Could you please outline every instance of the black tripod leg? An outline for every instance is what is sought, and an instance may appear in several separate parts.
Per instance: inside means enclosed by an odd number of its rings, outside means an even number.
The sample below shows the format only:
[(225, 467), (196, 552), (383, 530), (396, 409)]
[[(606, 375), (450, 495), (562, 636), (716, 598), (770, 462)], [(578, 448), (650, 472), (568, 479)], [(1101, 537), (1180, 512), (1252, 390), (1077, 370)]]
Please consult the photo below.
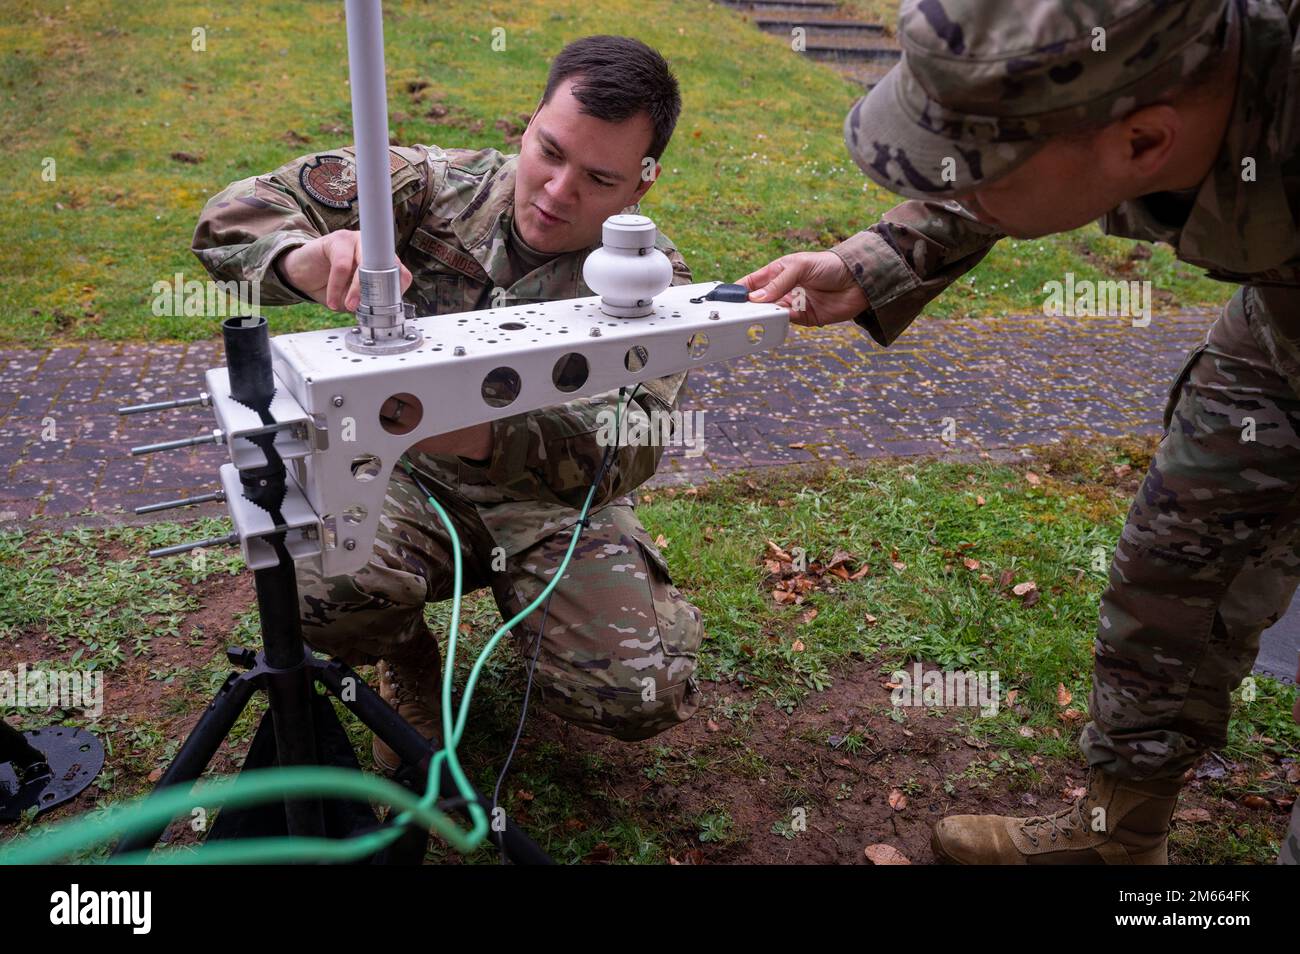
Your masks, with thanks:
[[(414, 775), (421, 780), (427, 778), (432, 751), (431, 743), (425, 739), (373, 691), (351, 668), (336, 660), (325, 662), (313, 660), (317, 678), (353, 713), (400, 756), (405, 766), (414, 767)], [(507, 818), (489, 830), (489, 839), (513, 861), (520, 864), (554, 864), (553, 860), (526, 834)], [(440, 781), (445, 790), (455, 790), (455, 781), (444, 762)], [(491, 802), (474, 788), (475, 798), (485, 812), (491, 813)]]
[[(247, 673), (231, 673), (194, 728), (179, 752), (157, 784), (155, 791), (192, 782), (198, 778), (210, 762), (251, 698), (257, 687), (258, 675)], [(151, 848), (166, 830), (164, 825), (154, 830), (128, 836), (120, 840), (113, 853), (117, 855)]]
[[(277, 566), (255, 570), (255, 582), (268, 676), (267, 689), (280, 767), (319, 765), (312, 707), (313, 682), (311, 662), (313, 658), (307, 651), (302, 639), (295, 566), (284, 545), (284, 534), (269, 538), (279, 558)], [(325, 831), (323, 807), (319, 798), (285, 800), (286, 827), (290, 836), (324, 837)]]

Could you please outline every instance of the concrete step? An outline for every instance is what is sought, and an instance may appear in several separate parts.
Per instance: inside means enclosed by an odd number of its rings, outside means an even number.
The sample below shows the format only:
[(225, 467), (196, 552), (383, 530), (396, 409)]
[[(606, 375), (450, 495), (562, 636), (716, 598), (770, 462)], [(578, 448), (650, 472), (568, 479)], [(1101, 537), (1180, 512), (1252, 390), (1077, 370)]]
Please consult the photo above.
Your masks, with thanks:
[(825, 61), (844, 62), (879, 62), (892, 65), (901, 59), (901, 49), (891, 42), (886, 43), (858, 40), (850, 41), (846, 40), (820, 39), (808, 37), (804, 52), (812, 58)]
[(789, 33), (793, 28), (803, 26), (810, 37), (815, 34), (823, 34), (829, 36), (849, 36), (853, 37), (884, 36), (886, 27), (882, 24), (863, 21), (784, 16), (756, 16), (753, 21), (759, 29), (769, 32)]
[(837, 0), (722, 0), (723, 5), (746, 12), (758, 14), (833, 14), (838, 8)]
[(860, 84), (865, 92), (869, 91), (884, 78), (894, 64), (882, 61), (860, 61), (858, 62), (839, 62), (835, 64), (837, 71), (849, 77)]

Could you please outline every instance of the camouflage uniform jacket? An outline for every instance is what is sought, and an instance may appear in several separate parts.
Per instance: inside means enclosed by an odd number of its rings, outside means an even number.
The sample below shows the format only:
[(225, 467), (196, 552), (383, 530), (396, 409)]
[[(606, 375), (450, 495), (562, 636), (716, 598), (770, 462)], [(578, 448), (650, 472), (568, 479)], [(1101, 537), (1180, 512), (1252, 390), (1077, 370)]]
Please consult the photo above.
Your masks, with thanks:
[[(404, 296), (424, 316), (593, 295), (580, 276), (589, 249), (556, 255), (525, 274), (518, 274), (509, 250), (517, 157), (489, 149), (478, 151), (420, 146), (390, 148), (397, 255), (414, 277)], [(606, 451), (597, 441), (602, 411), (613, 412), (618, 394), (611, 393), (498, 420), (492, 423), (493, 453), (487, 468), (470, 467), (456, 457), (413, 454), (414, 462), (435, 479), (471, 498), (496, 542), (512, 555), (574, 522)], [(259, 281), (262, 304), (293, 304), (309, 300), (285, 282), (273, 264), (277, 257), (332, 230), (360, 228), (352, 148), (343, 148), (298, 158), (269, 174), (236, 181), (206, 202), (196, 229), (192, 249), (214, 279)], [(663, 447), (621, 447), (593, 503), (593, 509), (619, 498), (654, 475)], [(675, 409), (685, 372), (646, 383), (625, 413), (633, 415)], [(690, 268), (662, 232), (656, 244), (672, 261), (675, 285), (691, 282)]]
[[(1267, 308), (1268, 320), (1257, 324), (1261, 344), (1292, 382), (1300, 380), (1300, 0), (1232, 0), (1237, 6), (1241, 48), (1239, 84), (1225, 138), (1213, 168), (1197, 191), (1184, 222), (1160, 213), (1172, 196), (1161, 194), (1124, 202), (1098, 221), (1106, 234), (1169, 243), (1180, 260), (1205, 268), (1210, 277), (1260, 288), (1264, 295), (1292, 303), (1288, 308)], [(977, 264), (1003, 234), (967, 215), (956, 202), (909, 200), (887, 212), (880, 222), (834, 247), (868, 298), (870, 308), (855, 320), (879, 342), (889, 346), (941, 290)], [(1251, 167), (1253, 181), (1242, 174)]]

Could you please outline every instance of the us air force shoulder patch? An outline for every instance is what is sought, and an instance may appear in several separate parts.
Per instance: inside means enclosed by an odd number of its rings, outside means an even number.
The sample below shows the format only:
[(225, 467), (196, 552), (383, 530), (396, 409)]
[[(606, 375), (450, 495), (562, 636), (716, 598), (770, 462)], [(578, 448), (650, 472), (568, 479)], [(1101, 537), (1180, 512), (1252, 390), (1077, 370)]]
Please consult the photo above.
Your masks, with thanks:
[(302, 166), (300, 172), (300, 185), (314, 199), (323, 205), (336, 209), (348, 209), (356, 199), (358, 190), (355, 164), (344, 156), (322, 155)]

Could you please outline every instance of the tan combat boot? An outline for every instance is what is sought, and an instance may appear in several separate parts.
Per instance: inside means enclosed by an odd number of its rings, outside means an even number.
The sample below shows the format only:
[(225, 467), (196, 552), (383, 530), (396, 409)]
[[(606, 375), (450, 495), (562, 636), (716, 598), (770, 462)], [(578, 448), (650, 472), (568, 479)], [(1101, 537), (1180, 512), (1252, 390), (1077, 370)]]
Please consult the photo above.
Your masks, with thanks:
[[(378, 662), (376, 669), (379, 677), (379, 695), (425, 738), (433, 739), (439, 720), (439, 699), (441, 675), (440, 655), (437, 643), (431, 633), (426, 638), (417, 639), (410, 647), (404, 647), (400, 656), (395, 654)], [(376, 735), (372, 742), (372, 756), (376, 769), (390, 775), (398, 770), (401, 760), (397, 753)]]
[(991, 815), (959, 815), (942, 818), (934, 828), (931, 845), (939, 862), (957, 864), (1167, 864), (1167, 838), (1181, 780), (1129, 781), (1095, 769), (1090, 772), (1087, 791), (1072, 807), (1048, 816), (1022, 818)]

